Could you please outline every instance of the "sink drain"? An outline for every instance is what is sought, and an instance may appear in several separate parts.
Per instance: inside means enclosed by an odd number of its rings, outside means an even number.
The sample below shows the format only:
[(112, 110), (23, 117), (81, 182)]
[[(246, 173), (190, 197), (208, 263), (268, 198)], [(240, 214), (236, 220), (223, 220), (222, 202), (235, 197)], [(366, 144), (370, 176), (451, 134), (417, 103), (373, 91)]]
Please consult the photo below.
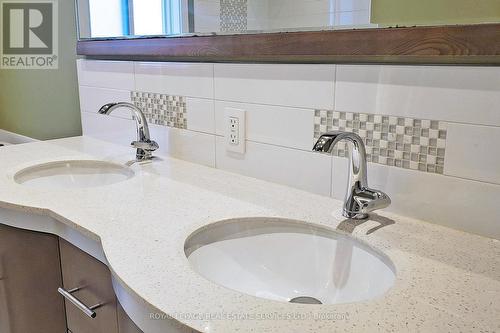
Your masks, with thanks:
[(309, 304), (323, 304), (322, 302), (317, 299), (313, 297), (301, 296), (303, 297), (297, 297), (289, 300), (290, 303)]

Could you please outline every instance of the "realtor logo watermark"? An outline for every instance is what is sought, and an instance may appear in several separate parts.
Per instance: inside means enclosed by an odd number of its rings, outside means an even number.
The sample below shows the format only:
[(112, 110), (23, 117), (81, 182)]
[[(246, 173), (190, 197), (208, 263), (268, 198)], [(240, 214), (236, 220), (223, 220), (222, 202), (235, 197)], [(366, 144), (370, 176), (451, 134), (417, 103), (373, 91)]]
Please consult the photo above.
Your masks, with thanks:
[(1, 29), (1, 35), (0, 68), (5, 69), (58, 69), (58, 31), (57, 20), (58, 16), (57, 7), (57, 0), (0, 0), (0, 16), (2, 20)]

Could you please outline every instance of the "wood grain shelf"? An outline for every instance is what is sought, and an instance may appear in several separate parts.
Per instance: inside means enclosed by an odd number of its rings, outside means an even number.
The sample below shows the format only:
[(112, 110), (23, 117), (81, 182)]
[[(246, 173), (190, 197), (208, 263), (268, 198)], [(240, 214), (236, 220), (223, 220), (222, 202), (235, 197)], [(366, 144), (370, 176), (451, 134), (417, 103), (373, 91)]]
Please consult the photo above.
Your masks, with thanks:
[(79, 41), (77, 45), (77, 53), (86, 57), (100, 59), (161, 61), (218, 62), (285, 63), (395, 63), (418, 64), (467, 64), (500, 65), (500, 24), (469, 25), (364, 29), (323, 31), (199, 36), (181, 37), (162, 37)]

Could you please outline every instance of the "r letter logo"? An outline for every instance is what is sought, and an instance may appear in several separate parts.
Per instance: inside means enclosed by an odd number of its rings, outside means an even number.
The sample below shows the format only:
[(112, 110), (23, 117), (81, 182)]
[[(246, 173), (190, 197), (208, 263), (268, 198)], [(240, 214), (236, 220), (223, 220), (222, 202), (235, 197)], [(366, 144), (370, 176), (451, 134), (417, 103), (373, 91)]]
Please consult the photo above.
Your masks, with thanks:
[(0, 67), (7, 69), (58, 69), (57, 44), (57, 0), (48, 0), (44, 1), (26, 0), (21, 1), (7, 0), (0, 0), (2, 24), (1, 60)]

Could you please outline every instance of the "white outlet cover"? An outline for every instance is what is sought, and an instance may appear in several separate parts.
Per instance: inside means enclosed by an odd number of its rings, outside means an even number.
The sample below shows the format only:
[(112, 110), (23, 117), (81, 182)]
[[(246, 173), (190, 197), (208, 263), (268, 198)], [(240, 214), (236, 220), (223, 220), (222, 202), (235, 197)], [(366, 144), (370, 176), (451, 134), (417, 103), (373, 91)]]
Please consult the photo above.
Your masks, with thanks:
[[(244, 154), (246, 150), (246, 111), (241, 109), (233, 108), (225, 108), (225, 115), (224, 119), (225, 123), (225, 129), (226, 149), (227, 151), (242, 154)], [(235, 120), (235, 117), (238, 121), (238, 129), (231, 128), (231, 119)], [(238, 137), (236, 145), (233, 140), (232, 142), (231, 134), (236, 134)]]

